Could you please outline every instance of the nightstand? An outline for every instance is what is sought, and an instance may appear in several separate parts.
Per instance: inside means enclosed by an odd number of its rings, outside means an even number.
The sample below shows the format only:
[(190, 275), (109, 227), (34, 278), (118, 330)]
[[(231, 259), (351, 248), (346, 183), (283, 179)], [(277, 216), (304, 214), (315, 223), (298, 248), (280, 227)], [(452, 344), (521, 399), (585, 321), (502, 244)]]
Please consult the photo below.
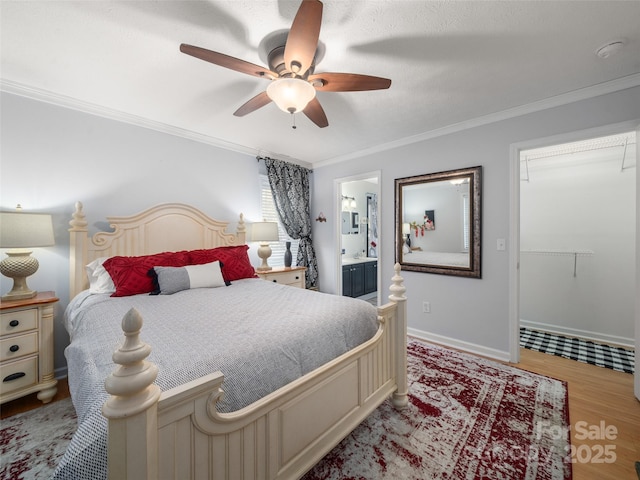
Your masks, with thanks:
[(294, 267), (275, 267), (271, 270), (267, 271), (255, 271), (260, 278), (277, 283), (302, 288), (306, 288), (306, 267), (302, 266), (298, 266)]
[(57, 391), (57, 381), (54, 377), (54, 344), (53, 327), (54, 307), (58, 300), (53, 292), (40, 292), (32, 299), (14, 300), (0, 303), (0, 404), (38, 391), (37, 398), (44, 403), (49, 403)]

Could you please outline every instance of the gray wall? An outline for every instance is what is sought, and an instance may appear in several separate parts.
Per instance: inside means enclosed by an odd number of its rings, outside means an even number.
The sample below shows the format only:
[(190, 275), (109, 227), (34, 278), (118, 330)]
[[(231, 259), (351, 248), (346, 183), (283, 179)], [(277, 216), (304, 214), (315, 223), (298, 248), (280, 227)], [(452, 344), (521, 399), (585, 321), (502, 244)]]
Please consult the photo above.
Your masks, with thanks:
[[(50, 212), (54, 217), (57, 246), (35, 252), (42, 266), (28, 282), (31, 287), (40, 290), (55, 290), (61, 299), (55, 319), (57, 369), (66, 365), (62, 352), (69, 340), (62, 324), (62, 311), (68, 302), (68, 223), (75, 201), (82, 200), (92, 229), (107, 215), (135, 213), (159, 202), (182, 202), (192, 204), (215, 218), (233, 219), (242, 211), (250, 222), (260, 217), (258, 165), (254, 158), (158, 132), (8, 94), (2, 93), (0, 206), (6, 210), (21, 202), (25, 209)], [(509, 157), (511, 144), (640, 118), (640, 86), (586, 100), (458, 132), (349, 161), (314, 168), (311, 218), (324, 211), (327, 223), (312, 222), (320, 273), (320, 290), (336, 294), (339, 259), (337, 205), (336, 179), (381, 170), (380, 202), (380, 248), (381, 288), (386, 289), (393, 273), (394, 253), (394, 178), (474, 166), (483, 165), (483, 278), (478, 280), (403, 271), (407, 292), (410, 329), (486, 353), (505, 357), (509, 349), (508, 315), (509, 299), (509, 272), (508, 251), (495, 251), (496, 238), (509, 238)], [(10, 282), (2, 276), (0, 283), (1, 292), (10, 290)], [(422, 301), (431, 301), (431, 314), (422, 313)]]
[[(38, 290), (54, 290), (60, 299), (55, 316), (55, 365), (58, 370), (67, 364), (62, 351), (68, 343), (68, 336), (62, 324), (62, 313), (69, 300), (69, 256), (68, 224), (76, 201), (82, 201), (91, 232), (109, 227), (104, 222), (105, 216), (134, 214), (158, 203), (179, 202), (194, 205), (214, 218), (234, 221), (242, 211), (247, 222), (261, 220), (258, 163), (254, 157), (231, 152), (200, 143), (2, 92), (0, 207), (12, 210), (18, 202), (26, 210), (53, 213), (56, 247), (36, 249), (34, 254), (41, 264), (38, 272), (28, 279), (29, 287)], [(11, 280), (1, 275), (0, 288), (4, 294), (11, 288)], [(259, 259), (253, 255), (255, 245), (251, 244), (252, 264), (259, 265)]]
[[(482, 232), (482, 280), (403, 271), (408, 299), (408, 321), (413, 333), (502, 358), (509, 358), (509, 244), (506, 251), (496, 251), (497, 238), (509, 239), (510, 229), (510, 147), (515, 144), (616, 123), (640, 119), (640, 86), (588, 99), (445, 135), (345, 162), (316, 167), (314, 171), (314, 213), (335, 211), (334, 180), (374, 170), (382, 171), (380, 206), (381, 223), (380, 262), (382, 287), (386, 289), (393, 274), (394, 254), (394, 179), (403, 177), (483, 165)], [(319, 259), (321, 291), (336, 292), (336, 283), (335, 266), (338, 253), (332, 241), (338, 224), (333, 217), (326, 223), (315, 227), (314, 240)], [(422, 301), (431, 302), (431, 314), (422, 313)]]

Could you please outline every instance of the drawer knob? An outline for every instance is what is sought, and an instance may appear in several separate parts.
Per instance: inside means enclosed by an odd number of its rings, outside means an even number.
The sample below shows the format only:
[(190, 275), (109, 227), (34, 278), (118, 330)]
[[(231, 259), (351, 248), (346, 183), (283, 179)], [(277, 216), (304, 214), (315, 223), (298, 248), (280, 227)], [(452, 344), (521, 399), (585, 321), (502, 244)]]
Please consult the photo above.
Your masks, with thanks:
[(277, 280), (275, 279), (272, 280), (273, 283), (277, 283)]
[(19, 349), (20, 348), (19, 345), (13, 345), (8, 349), (12, 352), (17, 352)]
[(9, 382), (13, 380), (16, 380), (25, 376), (26, 376), (26, 373), (24, 372), (17, 372), (6, 376), (3, 380), (3, 382)]
[(17, 327), (19, 325), (19, 321), (17, 320), (13, 320), (9, 322), (9, 325), (12, 327)]
[(301, 277), (298, 276), (296, 276), (295, 279), (297, 280)]

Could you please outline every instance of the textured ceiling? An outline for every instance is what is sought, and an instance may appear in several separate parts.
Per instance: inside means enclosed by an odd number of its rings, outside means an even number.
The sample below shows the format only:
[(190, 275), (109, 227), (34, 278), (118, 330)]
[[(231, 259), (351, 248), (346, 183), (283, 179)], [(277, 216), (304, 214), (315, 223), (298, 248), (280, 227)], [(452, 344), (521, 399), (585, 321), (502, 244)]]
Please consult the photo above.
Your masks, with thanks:
[[(290, 26), (299, 5), (299, 1), (0, 1), (2, 89), (10, 92), (24, 94), (178, 133), (242, 152), (265, 154), (315, 164), (329, 163), (404, 142), (439, 129), (615, 80), (624, 85), (640, 84), (640, 1), (445, 1), (361, 1), (325, 0), (320, 40), (327, 48), (315, 71), (362, 73), (393, 79), (389, 90), (342, 93), (317, 93), (327, 115), (330, 126), (321, 130), (302, 115), (296, 115), (297, 130), (291, 128), (291, 117), (270, 104), (243, 118), (231, 115), (240, 105), (266, 88), (268, 81), (219, 67), (178, 52), (180, 43), (189, 43), (265, 66), (259, 46), (266, 36)], [(620, 38), (626, 43), (621, 52), (604, 60), (594, 54), (603, 43)]]

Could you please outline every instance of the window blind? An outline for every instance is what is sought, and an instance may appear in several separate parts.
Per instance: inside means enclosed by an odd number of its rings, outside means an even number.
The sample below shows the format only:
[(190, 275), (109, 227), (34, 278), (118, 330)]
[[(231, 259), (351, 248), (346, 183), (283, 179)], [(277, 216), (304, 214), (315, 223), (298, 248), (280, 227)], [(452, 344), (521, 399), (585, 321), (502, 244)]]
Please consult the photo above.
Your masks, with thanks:
[(276, 210), (271, 189), (267, 175), (260, 175), (261, 202), (262, 214), (264, 221), (278, 222), (279, 241), (270, 243), (272, 254), (268, 261), (269, 265), (273, 267), (284, 266), (284, 253), (286, 249), (285, 241), (291, 241), (292, 265), (295, 266), (297, 256), (299, 240), (291, 239), (287, 234), (280, 220)]

